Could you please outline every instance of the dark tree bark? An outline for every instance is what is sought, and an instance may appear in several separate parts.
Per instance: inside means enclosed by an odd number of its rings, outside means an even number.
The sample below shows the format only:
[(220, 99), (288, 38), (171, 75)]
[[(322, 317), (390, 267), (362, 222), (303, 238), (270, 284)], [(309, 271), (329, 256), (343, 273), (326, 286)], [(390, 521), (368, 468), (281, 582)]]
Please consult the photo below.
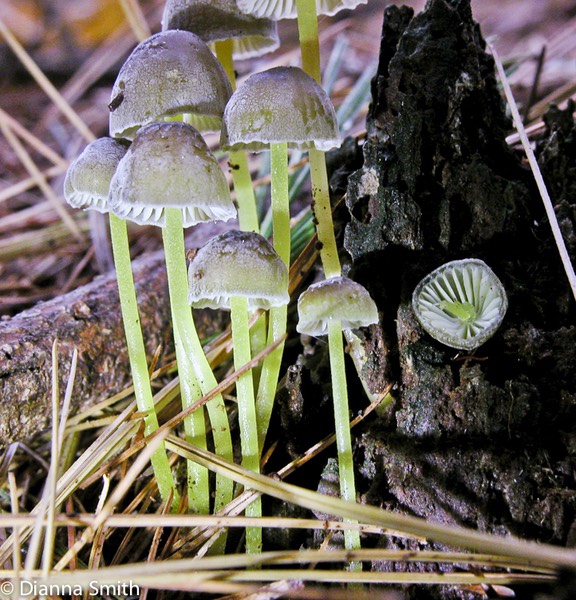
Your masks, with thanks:
[[(575, 307), (531, 173), (504, 141), (511, 127), (496, 83), (493, 60), (472, 17), (469, 0), (430, 0), (423, 12), (413, 17), (412, 8), (389, 6), (385, 11), (378, 72), (373, 81), (373, 98), (368, 117), (363, 167), (351, 176), (346, 200), (351, 216), (344, 235), (351, 275), (370, 290), (381, 312), (381, 324), (363, 332), (368, 359), (364, 375), (374, 390), (396, 383), (394, 407), (356, 436), (357, 483), (364, 500), (441, 522), (461, 524), (500, 534), (508, 533), (558, 544), (573, 543), (576, 502), (574, 418), (576, 414), (576, 348)], [(481, 258), (497, 273), (508, 293), (509, 309), (503, 324), (494, 337), (470, 355), (453, 350), (430, 338), (420, 327), (411, 308), (412, 291), (423, 276), (445, 262), (468, 257)], [(554, 182), (551, 189), (569, 246), (574, 252), (576, 138), (571, 109), (549, 120), (550, 131), (541, 153), (544, 170)], [(329, 389), (321, 393), (322, 378), (304, 367), (321, 364), (322, 345), (316, 345), (313, 364), (309, 348), (296, 367), (298, 386), (287, 379), (289, 393), (311, 412), (330, 410), (329, 402), (318, 410), (316, 398), (329, 396)], [(429, 593), (420, 589), (415, 597), (469, 598), (465, 590), (442, 588)], [(384, 544), (404, 546), (405, 541), (382, 538)], [(298, 447), (298, 435), (291, 435), (290, 444)], [(284, 406), (283, 418), (288, 421), (290, 413)]]

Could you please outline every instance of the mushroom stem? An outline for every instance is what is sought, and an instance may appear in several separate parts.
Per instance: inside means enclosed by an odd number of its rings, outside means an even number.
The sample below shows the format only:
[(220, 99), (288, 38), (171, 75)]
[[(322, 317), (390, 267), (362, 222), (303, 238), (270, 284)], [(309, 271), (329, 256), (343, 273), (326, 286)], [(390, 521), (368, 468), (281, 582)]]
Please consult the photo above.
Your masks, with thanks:
[[(325, 161), (325, 153), (312, 148), (309, 152), (309, 159), (314, 207), (314, 212), (318, 222), (317, 229), (318, 238), (320, 243), (320, 254), (324, 271), (326, 278), (340, 276), (341, 268), (336, 247), (330, 204), (328, 180)], [(302, 59), (302, 69), (321, 84), (321, 75), (319, 41), (318, 34), (318, 21), (315, 1), (305, 0), (296, 0), (298, 28)]]
[[(290, 263), (290, 224), (288, 182), (288, 165), (287, 143), (272, 143), (270, 148), (271, 168), (271, 194), (274, 249), (289, 269)], [(257, 409), (258, 413), (258, 435), (260, 449), (263, 445), (273, 408), (280, 368), (284, 347), (283, 342), (264, 359), (262, 369), (258, 393)], [(271, 307), (269, 315), (268, 343), (270, 344), (281, 338), (286, 333), (287, 315), (287, 306)]]
[(315, 0), (296, 0), (298, 28), (302, 59), (302, 68), (319, 83), (321, 83), (320, 54), (318, 32), (318, 23), (316, 5)]
[(309, 149), (309, 159), (313, 201), (313, 209), (317, 224), (317, 234), (320, 245), (320, 257), (326, 279), (341, 276), (341, 267), (335, 237), (330, 200), (328, 179), (324, 152), (316, 149)]
[[(254, 472), (259, 472), (259, 454), (258, 433), (252, 372), (249, 370), (239, 378), (236, 384), (238, 408), (238, 416), (242, 455), (242, 466)], [(251, 360), (250, 337), (247, 302), (246, 298), (234, 296), (230, 299), (231, 307), (231, 318), (232, 336), (234, 348), (234, 365), (237, 370)], [(262, 548), (262, 530), (258, 528), (247, 528), (246, 533), (246, 552), (250, 554), (260, 553)], [(246, 516), (261, 517), (261, 500), (259, 498), (247, 507)]]
[[(336, 441), (337, 447), (341, 497), (350, 502), (356, 502), (356, 494), (352, 448), (350, 429), (349, 407), (347, 390), (342, 333), (342, 324), (340, 320), (329, 320), (328, 325), (328, 337), (334, 411)], [(359, 531), (347, 530), (344, 534), (346, 550), (360, 549)]]
[[(258, 391), (256, 404), (259, 444), (260, 453), (262, 451), (273, 408), (275, 396), (280, 370), (284, 347), (284, 343), (282, 341), (264, 360)], [(269, 318), (268, 345), (272, 344), (281, 338), (286, 333), (287, 313), (287, 305), (277, 307), (272, 307), (269, 312)]]
[(289, 201), (288, 165), (287, 142), (280, 143), (272, 143), (270, 147), (271, 171), (271, 196), (272, 212), (273, 234), (273, 244), (276, 251), (285, 264), (289, 267), (290, 261), (290, 224)]
[[(242, 151), (232, 151), (229, 155), (229, 159), (238, 208), (238, 217), (240, 228), (245, 231), (259, 231), (259, 224), (254, 193), (246, 153)], [(233, 90), (236, 90), (236, 80), (232, 52), (234, 42), (230, 39), (215, 42), (215, 52), (229, 79)]]
[[(203, 350), (194, 323), (191, 310), (187, 300), (188, 285), (181, 211), (177, 209), (166, 208), (166, 224), (163, 230), (163, 236), (178, 367), (184, 408), (190, 406), (203, 394), (207, 393), (216, 387), (217, 383)], [(206, 405), (210, 419), (216, 454), (228, 460), (233, 460), (233, 454), (228, 417), (222, 396), (218, 395)], [(209, 491), (207, 473), (206, 469), (199, 469), (191, 460), (188, 465), (189, 473), (189, 498), (195, 511), (209, 513)], [(205, 448), (206, 438), (203, 410), (196, 410), (185, 422), (186, 434), (195, 445)], [(216, 480), (215, 512), (231, 501), (233, 493), (233, 482), (222, 476), (218, 476)]]
[[(139, 412), (144, 415), (145, 435), (149, 435), (159, 428), (151, 388), (145, 349), (142, 333), (130, 257), (126, 222), (110, 213), (109, 217), (111, 237), (120, 301), (136, 401)], [(152, 455), (151, 460), (161, 498), (166, 501), (172, 496), (172, 510), (176, 510), (179, 503), (179, 498), (169, 464), (164, 444), (159, 447)]]

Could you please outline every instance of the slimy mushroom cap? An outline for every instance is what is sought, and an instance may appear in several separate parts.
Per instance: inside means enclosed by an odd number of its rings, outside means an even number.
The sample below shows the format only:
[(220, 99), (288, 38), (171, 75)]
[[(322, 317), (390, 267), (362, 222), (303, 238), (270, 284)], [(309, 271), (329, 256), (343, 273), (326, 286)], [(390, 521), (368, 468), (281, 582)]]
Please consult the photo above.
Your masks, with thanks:
[(230, 308), (230, 297), (246, 296), (249, 309), (268, 309), (274, 306), (280, 306), (289, 303), (287, 267), (267, 240), (258, 233), (232, 230), (219, 235), (213, 238), (197, 252), (189, 267), (189, 303), (195, 308)]
[(413, 292), (412, 303), (415, 314), (422, 326), (433, 338), (450, 347), (469, 351), (475, 349), (489, 339), (500, 325), (506, 313), (508, 302), (503, 285), (491, 269), (480, 259), (464, 259), (447, 263), (437, 268), (423, 279)]
[(344, 276), (340, 276), (321, 281), (312, 285), (299, 297), (298, 304), (299, 321), (296, 328), (299, 333), (315, 336), (328, 334), (328, 321), (340, 320), (342, 324), (342, 329), (352, 329), (367, 326), (378, 322), (378, 314), (376, 305), (365, 288), (358, 283)]
[(140, 129), (131, 146), (119, 164), (110, 186), (110, 210), (118, 216), (143, 224), (163, 226), (165, 222), (165, 209), (169, 207), (181, 209), (184, 228), (200, 222), (211, 220), (227, 220), (236, 216), (236, 210), (231, 199), (225, 175), (200, 134), (191, 126), (178, 122), (148, 124)]

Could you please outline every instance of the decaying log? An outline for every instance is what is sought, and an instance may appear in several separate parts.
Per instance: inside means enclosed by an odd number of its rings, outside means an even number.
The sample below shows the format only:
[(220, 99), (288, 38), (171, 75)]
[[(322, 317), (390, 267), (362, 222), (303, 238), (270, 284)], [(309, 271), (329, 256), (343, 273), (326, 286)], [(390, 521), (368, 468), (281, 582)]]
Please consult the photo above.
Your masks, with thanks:
[[(59, 374), (61, 397), (66, 384), (73, 350), (78, 349), (78, 361), (72, 397), (72, 408), (74, 412), (113, 395), (131, 384), (131, 379), (120, 308), (115, 274), (99, 277), (89, 284), (48, 302), (42, 303), (0, 324), (0, 445), (1, 449), (12, 442), (26, 440), (48, 427), (51, 415), (52, 348), (54, 340), (58, 338)], [(163, 252), (156, 252), (134, 261), (133, 266), (148, 360), (161, 345), (164, 356), (172, 350), (170, 312)], [(214, 311), (204, 311), (197, 318), (200, 332), (204, 326), (217, 328), (222, 325), (221, 316)]]

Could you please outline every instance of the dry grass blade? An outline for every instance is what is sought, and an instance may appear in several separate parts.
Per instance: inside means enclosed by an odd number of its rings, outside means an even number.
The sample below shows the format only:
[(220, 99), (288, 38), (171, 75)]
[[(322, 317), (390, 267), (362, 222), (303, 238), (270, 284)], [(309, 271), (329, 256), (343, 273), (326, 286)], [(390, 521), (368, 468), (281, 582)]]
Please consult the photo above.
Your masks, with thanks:
[(561, 232), (551, 199), (525, 129), (507, 77), (498, 54), (493, 46), (490, 46), (503, 87), (513, 118), (515, 126), (518, 132), (527, 158), (539, 191), (541, 196), (559, 254), (571, 288), (574, 297), (576, 300), (576, 275)]

